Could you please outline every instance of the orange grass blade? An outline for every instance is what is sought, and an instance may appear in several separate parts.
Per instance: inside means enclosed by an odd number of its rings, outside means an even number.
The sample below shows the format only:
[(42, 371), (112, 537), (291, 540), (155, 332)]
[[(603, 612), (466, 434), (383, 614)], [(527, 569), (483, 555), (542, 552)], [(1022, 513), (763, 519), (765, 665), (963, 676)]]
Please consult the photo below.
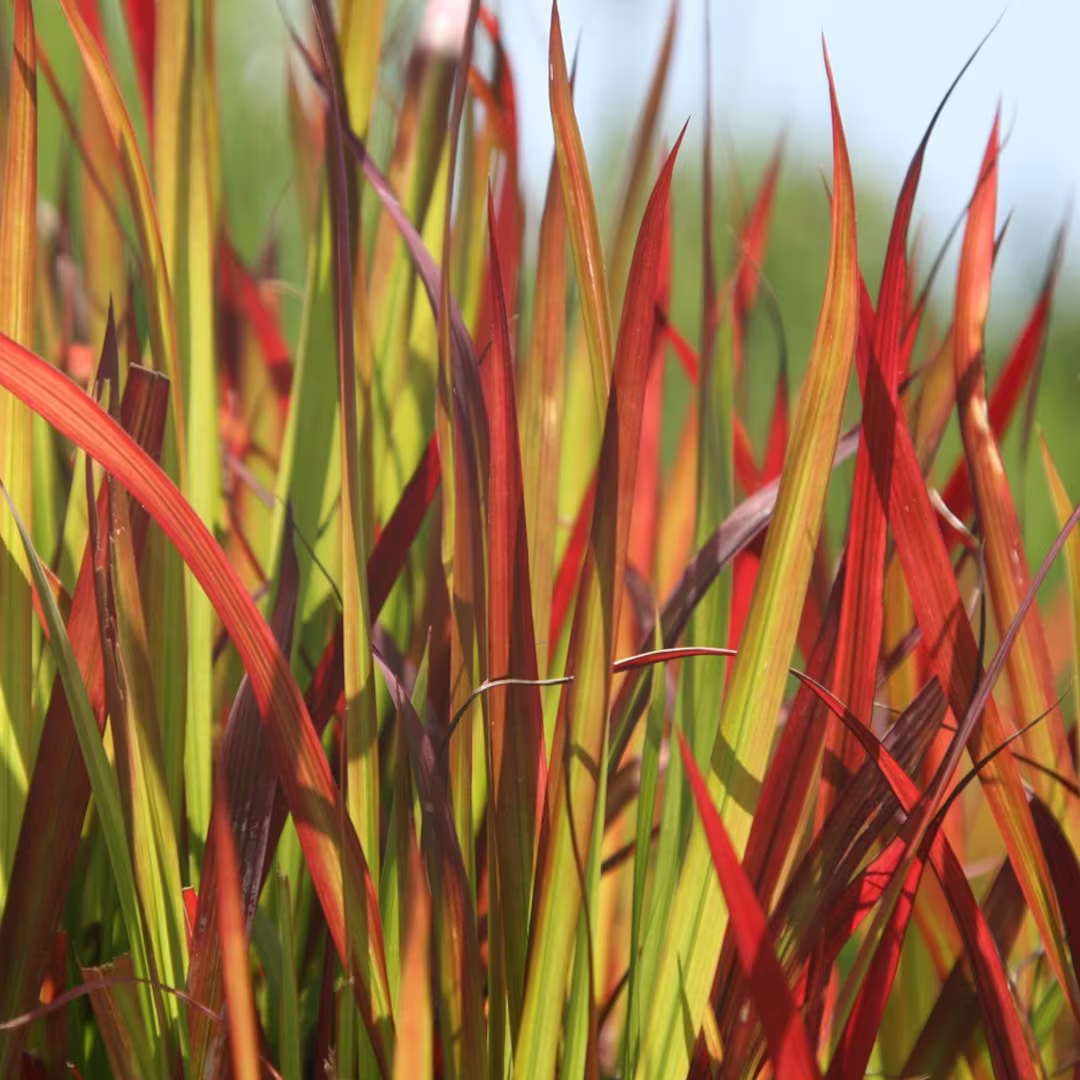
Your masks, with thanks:
[[(342, 838), (338, 825), (338, 793), (299, 690), (285, 659), (241, 581), (206, 528), (169, 479), (116, 423), (62, 375), (8, 337), (0, 337), (0, 385), (16, 394), (68, 438), (72, 439), (114, 475), (162, 528), (211, 599), (252, 680), (260, 710), (273, 749), (275, 761), (334, 946), (341, 957), (351, 949), (358, 978), (353, 987), (385, 1071), (392, 1051), (393, 1037), (377, 903), (360, 846), (351, 828)], [(346, 940), (343, 913), (343, 894), (346, 887), (368, 907), (367, 939), (353, 927), (354, 937)]]
[(430, 1080), (433, 1074), (433, 1014), (431, 998), (430, 956), (431, 918), (432, 902), (420, 855), (410, 821), (407, 870), (408, 896), (405, 924), (401, 979), (401, 1001), (408, 1001), (408, 1008), (402, 1011), (400, 1026), (400, 1044), (394, 1060), (394, 1080)]
[[(37, 95), (35, 33), (30, 0), (21, 0), (15, 5), (14, 48), (0, 206), (0, 330), (31, 347), (34, 335), (34, 287), (37, 252)], [(33, 764), (32, 755), (37, 733), (33, 709), (32, 596), (28, 563), (12, 512), (5, 505), (0, 510), (0, 635), (4, 643), (0, 651), (0, 909), (4, 904), (10, 887), (8, 875), (13, 863)], [(0, 392), (0, 475), (19, 513), (32, 528), (33, 489), (31, 412), (26, 406), (10, 393)]]
[(581, 313), (587, 339), (598, 430), (602, 430), (614, 358), (612, 321), (594, 196), (583, 144), (574, 111), (557, 3), (553, 3), (549, 39), (549, 101), (554, 131), (555, 149), (581, 303)]
[[(1000, 441), (1008, 430), (1024, 387), (1029, 385), (1031, 394), (1036, 389), (1039, 358), (1045, 348), (1053, 297), (1063, 260), (1065, 233), (1063, 229), (1058, 235), (1040, 291), (1029, 317), (996, 379), (987, 407), (990, 431)], [(967, 460), (959, 460), (942, 492), (943, 500), (958, 518), (967, 519), (972, 509), (972, 497)]]
[[(968, 217), (957, 281), (954, 326), (954, 355), (957, 403), (965, 454), (974, 485), (976, 511), (983, 538), (986, 583), (998, 627), (1004, 629), (1013, 619), (1031, 582), (1020, 524), (997, 441), (989, 428), (986, 396), (983, 337), (990, 296), (997, 194), (998, 122), (996, 117)], [(1037, 607), (1026, 615), (1006, 663), (1013, 703), (1021, 720), (1051, 714), (1024, 737), (1025, 746), (1037, 763), (1060, 771), (1076, 787), (1062, 714), (1054, 704), (1057, 695), (1045, 631)], [(1059, 817), (1067, 813), (1073, 829), (1080, 827), (1080, 803), (1068, 797), (1068, 790), (1036, 768), (1030, 778), (1036, 792)]]

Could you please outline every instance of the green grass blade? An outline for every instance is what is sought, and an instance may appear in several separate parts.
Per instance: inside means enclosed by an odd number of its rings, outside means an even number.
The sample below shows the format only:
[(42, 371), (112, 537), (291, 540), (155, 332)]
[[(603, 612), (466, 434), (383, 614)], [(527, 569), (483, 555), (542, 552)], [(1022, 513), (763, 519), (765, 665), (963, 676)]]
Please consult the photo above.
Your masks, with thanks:
[[(30, 0), (22, 0), (16, 5), (15, 46), (0, 208), (0, 330), (31, 346), (34, 332), (34, 265), (36, 254), (37, 172), (37, 128), (35, 31)], [(31, 769), (34, 738), (32, 640), (33, 626), (29, 571), (14, 517), (0, 510), (0, 635), (5, 643), (0, 651), (0, 910), (8, 891), (8, 875), (15, 853)], [(0, 476), (24, 514), (33, 509), (33, 436), (30, 410), (10, 393), (0, 392)]]

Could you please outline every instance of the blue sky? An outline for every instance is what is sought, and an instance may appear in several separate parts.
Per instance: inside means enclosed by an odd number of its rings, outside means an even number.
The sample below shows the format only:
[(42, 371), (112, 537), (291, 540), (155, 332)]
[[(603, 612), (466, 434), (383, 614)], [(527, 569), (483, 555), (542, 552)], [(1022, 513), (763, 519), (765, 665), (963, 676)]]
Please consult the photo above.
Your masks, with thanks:
[[(1016, 0), (1006, 9), (996, 0), (862, 0), (714, 0), (712, 7), (714, 112), (717, 133), (731, 132), (739, 146), (770, 146), (786, 130), (789, 153), (814, 167), (830, 168), (829, 110), (821, 47), (822, 32), (828, 44), (857, 185), (874, 183), (892, 197), (938, 101), (972, 50), (1004, 10), (1003, 19), (951, 100), (931, 143), (917, 210), (930, 228), (929, 239), (942, 237), (970, 195), (998, 101), (1008, 139), (1000, 171), (1000, 215), (1012, 208), (1008, 284), (1029, 292), (1056, 229), (1080, 189), (1080, 0)], [(657, 51), (668, 7), (664, 0), (563, 0), (559, 7), (568, 50), (580, 42), (577, 101), (587, 151), (596, 155), (623, 110), (637, 109)], [(514, 62), (520, 110), (521, 150), (534, 199), (545, 177), (551, 151), (546, 62), (548, 0), (512, 0), (501, 7), (503, 33)], [(703, 0), (686, 0), (681, 4), (664, 131), (671, 137), (689, 115), (692, 130), (703, 118)], [(1067, 267), (1080, 273), (1080, 222), (1070, 228)]]

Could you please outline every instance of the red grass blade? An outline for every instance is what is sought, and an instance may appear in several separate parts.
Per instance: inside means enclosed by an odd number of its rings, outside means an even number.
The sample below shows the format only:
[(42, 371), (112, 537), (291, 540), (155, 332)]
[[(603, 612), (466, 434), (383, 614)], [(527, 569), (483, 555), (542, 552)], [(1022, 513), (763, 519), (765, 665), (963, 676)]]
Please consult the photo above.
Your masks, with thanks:
[[(974, 1034), (980, 1017), (976, 991), (970, 980), (965, 963), (961, 959), (953, 966), (902, 1070), (903, 1075), (952, 1075), (955, 1068), (955, 1060)], [(1019, 933), (1026, 910), (1021, 892), (1011, 865), (1005, 862), (995, 879), (982, 908), (1000, 955), (1008, 957)]]
[[(957, 405), (965, 454), (973, 481), (980, 532), (984, 537), (985, 581), (998, 627), (1003, 630), (1014, 618), (1031, 582), (1019, 519), (997, 441), (988, 427), (983, 346), (985, 323), (989, 305), (994, 252), (994, 235), (997, 195), (998, 121), (996, 117), (970, 209), (958, 273), (954, 325), (954, 357)], [(1050, 715), (1023, 739), (1035, 761), (1049, 769), (1057, 768), (1076, 786), (1062, 712), (1055, 706), (1056, 690), (1044, 625), (1036, 607), (1024, 619), (1006, 663), (1014, 705), (1022, 718)], [(1057, 814), (1069, 814), (1070, 830), (1080, 826), (1080, 803), (1038, 769), (1030, 777), (1036, 792)]]
[(217, 264), (222, 303), (242, 316), (252, 329), (259, 343), (271, 385), (274, 389), (283, 423), (287, 418), (289, 394), (292, 382), (292, 363), (288, 346), (283, 336), (276, 316), (260, 296), (257, 284), (226, 238), (222, 237), (219, 243)]
[[(643, 412), (642, 433), (628, 556), (628, 563), (648, 579), (652, 579), (660, 500), (661, 466), (661, 446), (664, 412), (664, 395), (666, 342), (658, 322), (654, 322), (645, 402)], [(672, 209), (669, 203), (661, 247), (660, 273), (657, 281), (656, 300), (658, 310), (666, 310), (670, 301), (672, 270)]]
[(147, 126), (152, 138), (154, 113), (153, 104), (154, 70), (155, 64), (157, 4), (152, 0), (124, 0), (124, 11), (135, 64), (136, 76)]
[[(876, 363), (870, 365), (864, 384), (864, 404), (861, 423), (863, 439), (857, 458), (847, 548), (847, 564), (849, 568), (841, 614), (833, 685), (836, 693), (866, 725), (871, 721), (883, 624), (883, 593), (887, 514), (893, 472), (891, 427), (898, 405), (898, 390), (903, 367), (902, 347), (907, 311), (907, 237), (925, 152), (938, 119), (952, 91), (966, 69), (966, 64), (934, 113), (908, 169), (897, 200), (886, 253), (871, 345)], [(854, 744), (834, 728), (827, 744), (848, 772), (857, 759)], [(835, 788), (826, 784), (818, 811), (820, 820), (828, 814)]]
[[(978, 666), (978, 650), (914, 450), (902, 403), (897, 408), (893, 423), (892, 481), (888, 516), (930, 665), (941, 680), (954, 715), (966, 716)], [(980, 774), (984, 790), (1051, 957), (1055, 972), (1065, 985), (1069, 985), (1061, 944), (1056, 928), (1059, 924), (1045, 862), (1038, 848), (1034, 827), (1014, 758), (1008, 750), (992, 760)], [(980, 759), (1006, 740), (1009, 734), (992, 699), (988, 697), (985, 710), (973, 727), (970, 751)], [(862, 293), (863, 309), (871, 306), (865, 288)], [(866, 369), (859, 370), (860, 381), (866, 383)], [(875, 455), (875, 468), (886, 464), (877, 460), (880, 443)]]
[(765, 919), (751, 885), (744, 872), (687, 744), (680, 732), (679, 743), (684, 767), (708, 840), (713, 861), (729, 912), (732, 931), (742, 967), (749, 982), (752, 997), (766, 1030), (772, 1061), (777, 1077), (820, 1077), (804, 1027), (767, 934)]
[[(1031, 1047), (1011, 992), (1009, 979), (985, 919), (974, 898), (965, 873), (939, 826), (933, 824), (928, 856), (942, 884), (965, 943), (965, 954), (974, 968), (986, 1033), (995, 1062), (1002, 1067), (1001, 1075), (1034, 1076), (1031, 1066)], [(885, 1002), (894, 976), (907, 922), (913, 912), (914, 897), (926, 856), (921, 851), (912, 862), (890, 926), (864, 984), (830, 1068), (830, 1075), (845, 1077), (863, 1071), (880, 1028)], [(903, 769), (857, 717), (820, 686), (803, 676), (798, 676), (844, 724), (884, 776), (906, 813), (912, 813), (923, 796)]]

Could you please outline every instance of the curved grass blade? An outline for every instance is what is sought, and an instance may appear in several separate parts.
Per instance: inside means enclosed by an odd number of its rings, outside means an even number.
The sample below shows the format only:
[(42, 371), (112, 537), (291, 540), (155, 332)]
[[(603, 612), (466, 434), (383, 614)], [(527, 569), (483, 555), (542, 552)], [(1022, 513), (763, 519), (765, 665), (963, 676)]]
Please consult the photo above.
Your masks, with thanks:
[[(156, 520), (209, 595), (250, 676), (281, 780), (334, 946), (341, 957), (352, 951), (359, 976), (353, 987), (385, 1074), (392, 1051), (393, 1032), (376, 898), (358, 841), (350, 828), (343, 839), (338, 826), (338, 793), (302, 697), (286, 661), (236, 573), (203, 524), (173, 484), (124, 431), (60, 373), (7, 337), (0, 336), (0, 385), (12, 391), (110, 471)], [(355, 926), (352, 938), (346, 939), (342, 897), (346, 888), (367, 905), (370, 936), (365, 939)]]
[[(30, 1008), (37, 1000), (55, 932), (60, 923), (76, 864), (80, 836), (92, 788), (61, 681), (55, 678), (46, 713), (38, 759), (32, 775), (9, 894), (0, 921), (0, 953), (5, 959), (6, 977), (0, 981), (0, 1016), (9, 1017)], [(104, 680), (94, 595), (92, 549), (86, 548), (75, 586), (67, 628), (82, 682), (86, 686), (99, 735), (104, 726)], [(141, 368), (131, 368), (120, 407), (122, 425), (155, 461), (160, 454), (168, 404), (167, 384), (164, 378)], [(134, 549), (141, 554), (147, 531), (147, 516), (133, 501), (131, 508)], [(0, 1075), (5, 1074), (23, 1035), (17, 1031), (0, 1042)], [(110, 366), (108, 337), (102, 356), (102, 371)], [(105, 514), (107, 495), (99, 495), (100, 514)]]
[[(833, 124), (834, 177), (833, 218), (829, 268), (817, 335), (795, 417), (775, 515), (766, 540), (756, 594), (722, 714), (720, 730), (712, 756), (710, 790), (720, 803), (725, 826), (736, 852), (744, 851), (784, 689), (786, 666), (795, 644), (802, 598), (806, 593), (823, 512), (829, 462), (836, 450), (845, 395), (855, 349), (858, 309), (858, 278), (853, 187), (843, 131), (829, 71)], [(711, 876), (707, 846), (701, 827), (694, 827), (667, 925), (652, 925), (649, 931), (662, 937), (652, 1008), (646, 1023), (638, 1076), (675, 1077), (685, 1072), (702, 1019), (719, 954), (726, 915), (718, 887)]]
[[(890, 428), (899, 401), (899, 384), (904, 370), (903, 349), (909, 290), (907, 243), (909, 227), (926, 151), (937, 121), (955, 88), (981, 49), (981, 43), (951, 84), (932, 117), (906, 173), (894, 211), (870, 344), (877, 362), (870, 365), (864, 388), (864, 404), (861, 421), (863, 438), (857, 459), (847, 549), (848, 575), (841, 615), (833, 689), (855, 715), (869, 722), (872, 712), (884, 618), (883, 603), (887, 515), (893, 468)], [(848, 772), (855, 763), (857, 750), (841, 730), (839, 739), (830, 746)], [(827, 815), (835, 787), (826, 785), (818, 820)]]

